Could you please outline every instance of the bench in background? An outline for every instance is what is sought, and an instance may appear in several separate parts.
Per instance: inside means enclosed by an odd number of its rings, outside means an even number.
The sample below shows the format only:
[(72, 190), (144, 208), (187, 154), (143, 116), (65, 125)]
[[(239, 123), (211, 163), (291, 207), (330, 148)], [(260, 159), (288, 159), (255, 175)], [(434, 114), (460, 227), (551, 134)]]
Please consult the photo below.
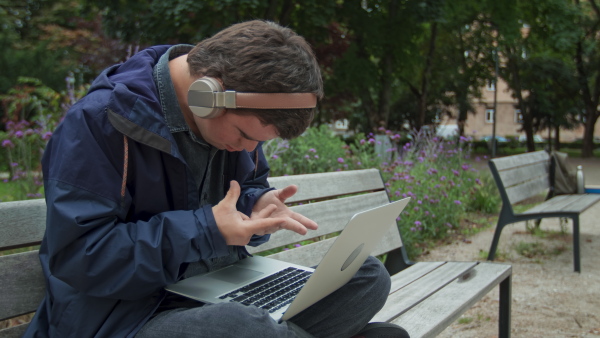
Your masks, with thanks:
[[(540, 220), (544, 218), (571, 218), (573, 223), (573, 236), (574, 270), (580, 273), (580, 246), (579, 215), (600, 200), (600, 194), (577, 194), (552, 196), (552, 173), (553, 167), (550, 154), (546, 150), (493, 159), (489, 161), (489, 166), (499, 191), (502, 201), (502, 206), (487, 260), (493, 260), (496, 252), (499, 239), (502, 230), (506, 225), (522, 221), (533, 220)], [(516, 213), (512, 207), (517, 203), (540, 195), (547, 194), (545, 201), (521, 213)]]
[[(389, 232), (379, 244), (373, 255), (386, 255), (385, 265), (392, 276), (392, 289), (384, 307), (373, 320), (392, 322), (402, 326), (414, 337), (434, 337), (455, 321), (475, 303), (497, 286), (499, 286), (499, 337), (510, 337), (511, 286), (512, 268), (506, 264), (471, 262), (410, 262), (407, 258), (396, 223), (390, 225)], [(316, 221), (320, 225), (318, 230), (312, 231), (305, 237), (290, 231), (280, 231), (272, 235), (270, 241), (256, 248), (248, 248), (253, 254), (271, 254), (270, 257), (307, 266), (317, 265), (335, 239), (334, 235), (340, 232), (353, 214), (389, 202), (389, 198), (379, 171), (375, 169), (290, 176), (269, 178), (271, 185), (280, 188), (293, 184), (299, 185), (299, 192), (289, 200), (294, 210)], [(0, 320), (35, 311), (44, 294), (44, 282), (36, 251), (0, 256)], [(41, 241), (45, 225), (45, 205), (43, 200), (0, 203), (0, 250), (33, 245)], [(27, 324), (0, 331), (0, 337), (17, 337), (21, 335)], [(315, 238), (322, 239), (292, 249), (271, 253), (279, 248)]]

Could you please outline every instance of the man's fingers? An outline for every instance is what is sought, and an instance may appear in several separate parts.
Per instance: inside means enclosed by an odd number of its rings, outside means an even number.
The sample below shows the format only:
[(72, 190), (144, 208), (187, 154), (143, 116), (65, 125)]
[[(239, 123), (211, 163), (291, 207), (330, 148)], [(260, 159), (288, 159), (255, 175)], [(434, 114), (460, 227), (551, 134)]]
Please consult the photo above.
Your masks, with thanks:
[(315, 230), (318, 228), (318, 224), (316, 222), (301, 214), (295, 212), (290, 216), (306, 228), (311, 230)]
[(297, 193), (298, 189), (299, 188), (295, 185), (291, 185), (279, 190), (279, 196), (278, 194), (279, 199), (283, 202)]
[(224, 199), (225, 203), (232, 204), (235, 206), (240, 195), (240, 190), (241, 190), (238, 182), (234, 180), (233, 179), (230, 183), (230, 187)]
[(274, 204), (269, 204), (268, 206), (259, 211), (257, 215), (259, 219), (260, 218), (265, 218), (269, 217), (277, 210), (277, 206)]
[(262, 235), (263, 234), (270, 234), (283, 229), (293, 231), (301, 235), (305, 235), (308, 231), (307, 228), (297, 221), (289, 217), (282, 217), (274, 218), (263, 218), (250, 221), (248, 225), (252, 230), (254, 234)]

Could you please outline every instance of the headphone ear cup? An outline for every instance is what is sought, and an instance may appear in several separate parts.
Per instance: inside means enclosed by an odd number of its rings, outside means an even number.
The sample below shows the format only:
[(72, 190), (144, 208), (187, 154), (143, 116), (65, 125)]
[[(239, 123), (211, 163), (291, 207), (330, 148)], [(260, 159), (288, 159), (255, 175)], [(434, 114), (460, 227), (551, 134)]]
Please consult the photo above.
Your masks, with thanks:
[(210, 119), (222, 115), (226, 108), (216, 107), (216, 92), (223, 92), (223, 88), (219, 81), (210, 77), (203, 77), (193, 82), (188, 91), (188, 105), (193, 114), (201, 118)]

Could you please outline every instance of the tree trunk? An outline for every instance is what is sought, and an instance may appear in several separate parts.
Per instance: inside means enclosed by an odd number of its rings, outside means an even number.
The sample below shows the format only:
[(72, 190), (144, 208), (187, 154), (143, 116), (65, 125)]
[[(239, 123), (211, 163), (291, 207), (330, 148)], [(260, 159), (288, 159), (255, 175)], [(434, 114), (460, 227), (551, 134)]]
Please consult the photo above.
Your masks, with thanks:
[[(557, 125), (555, 127), (555, 135), (554, 146), (554, 150), (559, 151), (560, 149), (560, 127), (561, 126)], [(549, 141), (550, 143), (550, 138)]]
[[(522, 89), (519, 71), (518, 62), (516, 59), (518, 54), (514, 53), (508, 47), (507, 50), (509, 57), (509, 61), (508, 63), (509, 69), (512, 75), (512, 85), (515, 96), (516, 95), (518, 107), (521, 112), (523, 119), (523, 129), (526, 135), (526, 147), (528, 152), (532, 152), (535, 151), (535, 144), (533, 138), (533, 119), (526, 106), (522, 95)], [(497, 86), (495, 90), (498, 90)], [(498, 114), (495, 111), (494, 114)]]
[(392, 70), (392, 57), (389, 53), (383, 56), (382, 65), (383, 69), (381, 81), (381, 89), (379, 94), (378, 117), (377, 125), (381, 127), (387, 128), (389, 119), (391, 103), (392, 87), (392, 80), (391, 76)]
[(415, 129), (420, 130), (425, 124), (425, 119), (427, 110), (427, 106), (429, 86), (429, 77), (430, 77), (433, 60), (435, 54), (435, 50), (437, 34), (437, 23), (433, 22), (431, 26), (431, 34), (429, 42), (429, 50), (425, 61), (425, 65), (424, 69), (422, 73), (421, 86), (417, 115), (415, 121)]
[(586, 119), (584, 127), (584, 133), (583, 140), (581, 158), (588, 158), (593, 157), (594, 145), (593, 141), (595, 125), (597, 121), (598, 117), (595, 107), (594, 108), (590, 107), (586, 107)]

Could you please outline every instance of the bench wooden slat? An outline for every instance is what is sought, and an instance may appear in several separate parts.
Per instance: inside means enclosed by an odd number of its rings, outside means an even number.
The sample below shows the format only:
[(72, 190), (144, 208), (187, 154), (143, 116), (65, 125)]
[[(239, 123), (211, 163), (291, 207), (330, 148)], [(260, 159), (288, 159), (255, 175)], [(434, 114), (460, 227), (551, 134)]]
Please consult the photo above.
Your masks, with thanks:
[(563, 195), (557, 196), (522, 213), (525, 214), (529, 214), (541, 212), (564, 212), (581, 213), (593, 205), (600, 200), (600, 195), (596, 194), (582, 194), (580, 195)]
[(330, 200), (302, 205), (291, 207), (291, 209), (315, 221), (319, 226), (318, 230), (310, 231), (305, 236), (289, 231), (282, 231), (274, 233), (268, 242), (254, 248), (250, 247), (248, 249), (250, 253), (255, 253), (264, 251), (290, 244), (297, 243), (301, 241), (334, 233), (343, 230), (352, 215), (357, 212), (373, 208), (390, 202), (385, 191), (378, 192), (339, 199)]
[(384, 306), (380, 312), (376, 314), (372, 321), (390, 321), (402, 314), (425, 299), (430, 296), (438, 290), (464, 274), (473, 268), (478, 263), (474, 262), (447, 262), (429, 273), (424, 275), (403, 287), (397, 290), (392, 290)]
[(549, 188), (548, 177), (542, 176), (536, 179), (526, 182), (520, 185), (506, 188), (506, 192), (511, 203), (514, 204), (538, 195), (544, 192), (547, 192)]
[(547, 152), (542, 150), (543, 151), (539, 151), (516, 155), (492, 159), (496, 165), (496, 168), (500, 171), (508, 168), (525, 166), (540, 162), (550, 161), (550, 156)]
[[(472, 269), (467, 279), (457, 279), (396, 319), (392, 321), (406, 329), (412, 337), (435, 337), (456, 320), (468, 309), (500, 283), (511, 275), (512, 271), (511, 265), (490, 263), (481, 263)], [(428, 316), (423, 316), (424, 312)]]
[(518, 167), (506, 169), (498, 172), (502, 180), (505, 187), (510, 187), (535, 179), (544, 177), (542, 178), (548, 179), (549, 175), (549, 168), (547, 163), (536, 163), (523, 167)]
[(321, 173), (289, 176), (271, 177), (268, 180), (270, 185), (277, 188), (283, 188), (291, 184), (296, 184), (299, 188), (299, 192), (286, 201), (290, 203), (314, 199), (329, 198), (329, 197), (368, 191), (375, 190), (380, 190), (384, 188), (379, 170), (375, 169), (366, 169), (364, 170), (348, 171)]
[(39, 261), (38, 251), (28, 251), (30, 252), (19, 253), (6, 256), (0, 256), (0, 320), (4, 320), (10, 318), (36, 310), (45, 294), (45, 283)]
[(28, 200), (0, 203), (0, 221), (7, 226), (0, 226), (0, 250), (4, 250), (34, 245), (39, 244), (43, 237), (45, 229), (46, 207), (44, 199), (36, 199), (32, 200)]
[(413, 282), (413, 281), (445, 264), (447, 262), (420, 262), (411, 266), (402, 271), (402, 273), (396, 274), (391, 276), (391, 290), (397, 290)]

